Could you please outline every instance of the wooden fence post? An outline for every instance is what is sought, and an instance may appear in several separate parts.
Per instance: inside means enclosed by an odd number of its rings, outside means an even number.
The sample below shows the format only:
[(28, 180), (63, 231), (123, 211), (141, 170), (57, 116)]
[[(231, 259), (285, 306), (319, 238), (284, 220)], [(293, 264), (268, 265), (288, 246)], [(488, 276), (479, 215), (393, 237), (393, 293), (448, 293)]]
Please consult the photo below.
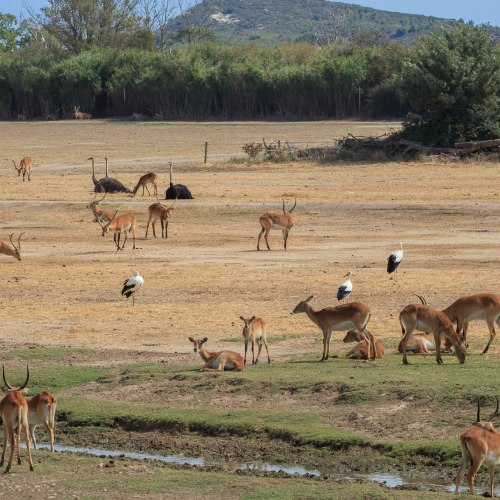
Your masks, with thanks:
[(204, 161), (205, 165), (207, 163), (208, 147), (208, 142), (205, 142), (204, 155)]

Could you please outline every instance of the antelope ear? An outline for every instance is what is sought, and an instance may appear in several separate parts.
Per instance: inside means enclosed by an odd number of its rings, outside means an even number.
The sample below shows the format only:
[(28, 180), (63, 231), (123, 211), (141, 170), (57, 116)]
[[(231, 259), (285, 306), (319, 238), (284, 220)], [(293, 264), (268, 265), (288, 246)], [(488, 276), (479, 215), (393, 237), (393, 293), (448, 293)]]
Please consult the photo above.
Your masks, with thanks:
[(244, 322), (245, 322), (245, 318), (242, 316), (240, 316), (240, 319)]
[(311, 295), (311, 296), (307, 298), (304, 302), (308, 303), (309, 301), (313, 299), (313, 295)]
[(189, 337), (189, 339), (188, 337), (189, 341), (193, 342), (194, 344), (195, 341), (193, 337)]
[(256, 318), (256, 316), (252, 316), (252, 317), (249, 322), (250, 323), (252, 323)]
[(202, 344), (208, 341), (208, 338), (206, 337), (204, 337), (201, 342), (201, 344)]

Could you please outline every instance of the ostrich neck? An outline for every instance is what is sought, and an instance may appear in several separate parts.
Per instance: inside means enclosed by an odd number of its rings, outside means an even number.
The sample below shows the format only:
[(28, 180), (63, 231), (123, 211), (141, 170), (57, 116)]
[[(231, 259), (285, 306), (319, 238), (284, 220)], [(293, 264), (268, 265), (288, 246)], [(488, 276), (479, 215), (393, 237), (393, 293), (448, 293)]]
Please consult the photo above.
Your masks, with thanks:
[(94, 185), (97, 185), (98, 182), (95, 176), (94, 164), (94, 160), (92, 158), (92, 179), (94, 183)]
[(170, 184), (171, 186), (173, 182), (172, 179), (172, 165), (170, 162)]

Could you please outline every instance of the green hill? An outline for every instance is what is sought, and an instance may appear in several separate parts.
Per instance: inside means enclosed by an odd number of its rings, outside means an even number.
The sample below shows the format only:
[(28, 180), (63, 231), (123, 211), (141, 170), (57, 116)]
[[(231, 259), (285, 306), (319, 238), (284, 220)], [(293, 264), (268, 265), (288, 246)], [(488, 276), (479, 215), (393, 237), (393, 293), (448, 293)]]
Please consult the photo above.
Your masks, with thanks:
[[(188, 24), (205, 27), (214, 32), (218, 40), (227, 43), (245, 43), (251, 41), (259, 41), (269, 45), (281, 43), (306, 41), (324, 44), (334, 41), (342, 41), (371, 32), (403, 44), (411, 44), (416, 38), (436, 29), (454, 24), (454, 20), (384, 11), (350, 4), (320, 0), (204, 0), (170, 22), (165, 28), (174, 33)], [(492, 28), (493, 35), (500, 38), (500, 28)]]

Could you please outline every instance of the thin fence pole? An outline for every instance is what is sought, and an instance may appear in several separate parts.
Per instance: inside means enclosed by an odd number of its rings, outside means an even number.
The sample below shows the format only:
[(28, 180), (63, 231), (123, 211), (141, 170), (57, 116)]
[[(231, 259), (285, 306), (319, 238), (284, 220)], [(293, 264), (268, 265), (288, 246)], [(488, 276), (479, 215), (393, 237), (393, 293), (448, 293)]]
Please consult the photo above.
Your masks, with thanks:
[(204, 161), (205, 165), (207, 163), (208, 147), (208, 142), (205, 142), (204, 153)]

